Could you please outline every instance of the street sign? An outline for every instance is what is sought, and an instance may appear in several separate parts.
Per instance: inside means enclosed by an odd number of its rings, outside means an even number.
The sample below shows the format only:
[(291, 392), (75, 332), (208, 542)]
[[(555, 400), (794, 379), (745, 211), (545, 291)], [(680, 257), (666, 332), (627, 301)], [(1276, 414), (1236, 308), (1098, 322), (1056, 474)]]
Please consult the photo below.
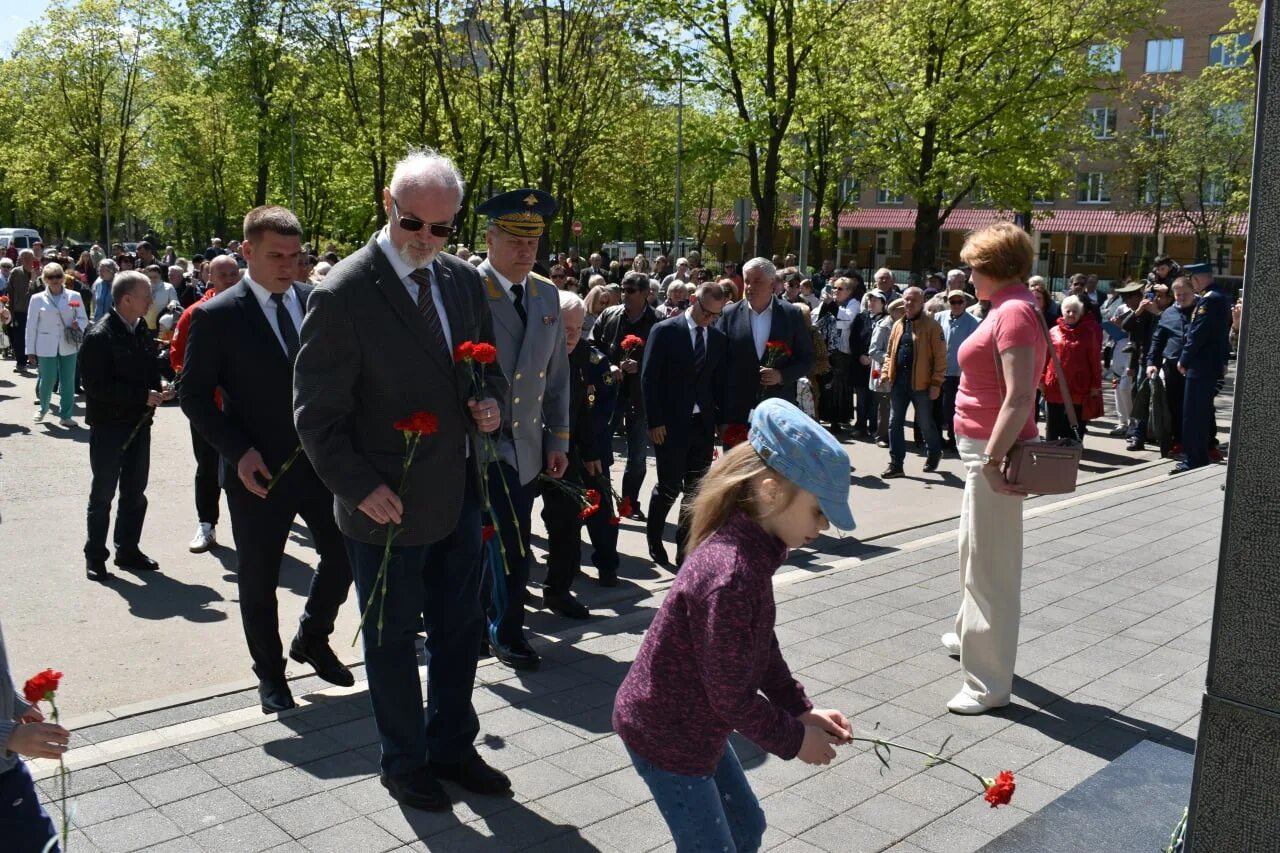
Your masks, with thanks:
[(744, 245), (750, 232), (752, 208), (750, 199), (742, 198), (736, 200), (734, 204), (734, 215), (735, 223), (734, 230), (735, 238), (740, 246)]
[(572, 224), (572, 230), (575, 235), (580, 236), (583, 232), (583, 225), (581, 221), (575, 220)]

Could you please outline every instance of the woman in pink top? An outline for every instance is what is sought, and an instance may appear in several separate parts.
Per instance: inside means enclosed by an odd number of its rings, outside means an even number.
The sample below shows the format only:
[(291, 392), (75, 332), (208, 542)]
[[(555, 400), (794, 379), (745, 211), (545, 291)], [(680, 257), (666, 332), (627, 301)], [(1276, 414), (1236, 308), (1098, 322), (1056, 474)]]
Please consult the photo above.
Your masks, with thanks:
[(947, 705), (950, 712), (976, 715), (1009, 704), (1017, 646), (1022, 562), (1022, 501), (1026, 493), (1004, 481), (1003, 461), (1016, 441), (1037, 438), (1034, 416), (1036, 390), (1047, 356), (1045, 334), (1035, 299), (1026, 284), (1035, 250), (1029, 234), (1011, 223), (1000, 223), (970, 235), (960, 255), (970, 267), (978, 299), (991, 303), (983, 323), (959, 349), (961, 380), (956, 399), (955, 434), (966, 476), (959, 526), (959, 563), (962, 598), (954, 632), (943, 635), (942, 642), (949, 652), (959, 656), (965, 683)]

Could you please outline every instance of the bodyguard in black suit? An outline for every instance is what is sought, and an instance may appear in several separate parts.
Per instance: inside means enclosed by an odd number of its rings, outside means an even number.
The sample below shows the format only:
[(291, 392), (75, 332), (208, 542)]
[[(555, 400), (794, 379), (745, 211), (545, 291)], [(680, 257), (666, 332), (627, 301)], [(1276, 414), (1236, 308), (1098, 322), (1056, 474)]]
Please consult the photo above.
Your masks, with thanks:
[[(775, 267), (768, 259), (754, 258), (743, 265), (745, 298), (727, 307), (717, 322), (717, 327), (727, 335), (729, 344), (728, 390), (724, 415), (726, 425), (747, 424), (749, 411), (764, 398), (779, 397), (795, 404), (798, 380), (811, 373), (815, 357), (812, 338), (799, 308), (774, 297)], [(775, 359), (773, 368), (765, 366), (769, 359), (765, 349), (767, 341), (779, 340), (786, 344), (792, 354)]]
[[(220, 453), (238, 560), (237, 575), (242, 621), (265, 713), (295, 707), (285, 677), (285, 663), (278, 625), (277, 591), (281, 562), (295, 515), (305, 520), (320, 556), (297, 633), (290, 647), (290, 657), (314, 665), (317, 674), (331, 683), (348, 686), (355, 681), (327, 644), (337, 613), (351, 586), (351, 567), (332, 513), (332, 496), (303, 454), (294, 455), (300, 446), (293, 420), (293, 364), (299, 349), (299, 331), (312, 287), (293, 281), (301, 245), (301, 228), (295, 216), (283, 207), (266, 206), (252, 209), (244, 219), (246, 274), (238, 283), (193, 311), (180, 388), (181, 407), (199, 433)], [(221, 389), (222, 410), (214, 404), (214, 389)]]
[[(469, 367), (455, 365), (450, 352), (463, 341), (494, 343), (494, 327), (486, 292), (475, 267), (441, 251), (452, 236), (463, 193), (462, 179), (449, 159), (430, 151), (413, 153), (399, 163), (382, 199), (390, 222), (363, 247), (335, 266), (312, 295), (301, 336), (302, 347), (295, 369), (295, 421), (307, 455), (335, 496), (334, 511), (351, 557), (360, 607), (370, 602), (391, 523), (398, 525), (381, 618), (369, 618), (362, 631), (370, 698), (381, 741), (381, 782), (399, 803), (417, 808), (447, 811), (453, 802), (439, 780), (452, 780), (474, 793), (506, 794), (510, 779), (485, 763), (474, 747), (480, 724), (471, 699), (477, 664), (477, 643), (485, 624), (480, 602), (482, 505), (477, 472), (479, 433), (493, 434), (501, 424), (499, 401), (507, 395), (508, 384), (497, 364), (486, 367), (483, 391), (475, 391)], [(393, 423), (422, 410), (437, 417), (437, 431), (421, 440), (409, 471), (403, 472), (405, 440)], [(414, 640), (425, 623), (428, 658), (426, 717)]]
[(665, 521), (678, 496), (684, 494), (677, 527), (676, 566), (682, 565), (688, 529), (687, 503), (711, 463), (717, 429), (725, 424), (724, 418), (728, 344), (725, 334), (712, 325), (724, 309), (724, 292), (717, 284), (700, 284), (687, 311), (654, 325), (644, 351), (641, 382), (650, 435), (655, 448), (658, 481), (653, 490), (647, 520), (648, 544), (651, 556), (658, 565), (670, 566), (662, 540)]

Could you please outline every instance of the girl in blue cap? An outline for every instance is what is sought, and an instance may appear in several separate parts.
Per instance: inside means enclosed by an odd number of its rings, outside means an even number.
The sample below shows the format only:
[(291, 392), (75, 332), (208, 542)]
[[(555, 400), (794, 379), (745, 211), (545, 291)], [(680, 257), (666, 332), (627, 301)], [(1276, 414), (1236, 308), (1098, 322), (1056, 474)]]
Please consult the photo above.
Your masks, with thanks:
[(774, 633), (775, 617), (772, 578), (791, 549), (812, 542), (830, 523), (845, 530), (855, 526), (848, 506), (849, 462), (847, 454), (831, 435), (792, 404), (772, 398), (754, 409), (748, 440), (731, 449), (704, 477), (691, 511), (688, 555), (617, 695), (612, 722), (671, 831), (679, 851), (753, 851), (759, 849), (767, 821), (727, 737), (736, 730), (776, 756), (825, 766), (835, 756), (833, 745), (849, 741), (850, 723), (840, 711), (815, 709), (783, 659)]

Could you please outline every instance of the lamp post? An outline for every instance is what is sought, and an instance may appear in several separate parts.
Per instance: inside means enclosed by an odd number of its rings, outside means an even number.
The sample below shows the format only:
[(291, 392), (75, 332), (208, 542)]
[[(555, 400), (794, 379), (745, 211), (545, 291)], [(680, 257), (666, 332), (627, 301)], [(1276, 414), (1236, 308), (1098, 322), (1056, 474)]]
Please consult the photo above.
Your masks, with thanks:
[(683, 68), (682, 63), (678, 70), (677, 134), (675, 172), (674, 215), (672, 253), (677, 256), (683, 254), (680, 246), (681, 226), (681, 204), (682, 182), (681, 171), (683, 148), (683, 131), (682, 127), (683, 109)]

